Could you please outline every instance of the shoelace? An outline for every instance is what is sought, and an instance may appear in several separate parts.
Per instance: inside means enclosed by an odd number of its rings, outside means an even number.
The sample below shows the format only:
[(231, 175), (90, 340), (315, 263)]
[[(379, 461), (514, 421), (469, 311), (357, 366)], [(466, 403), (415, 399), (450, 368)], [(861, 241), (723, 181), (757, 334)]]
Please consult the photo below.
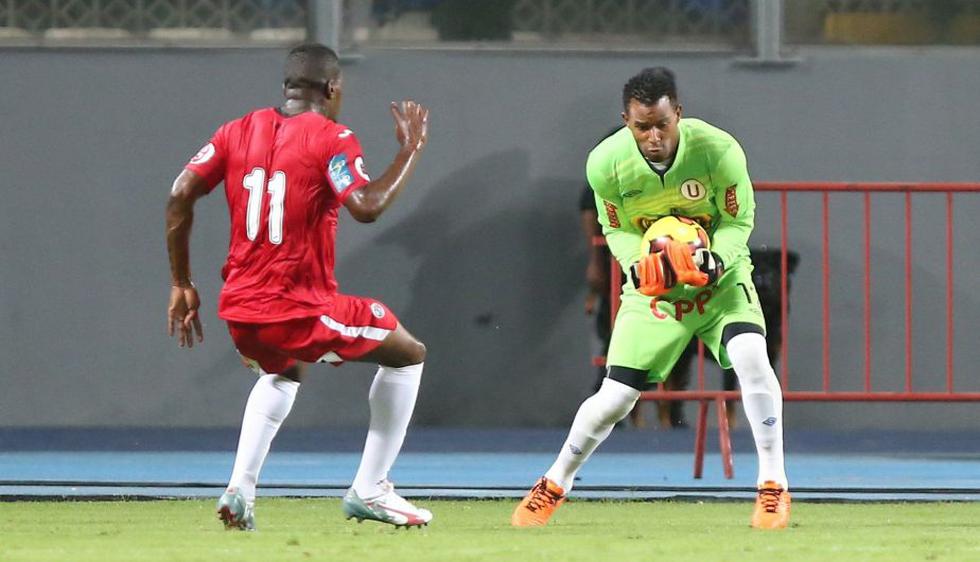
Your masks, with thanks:
[(777, 511), (780, 501), (782, 490), (773, 488), (764, 488), (759, 490), (759, 496), (763, 504), (765, 511), (769, 513), (774, 513)]
[(546, 482), (540, 481), (532, 490), (531, 497), (528, 502), (527, 509), (534, 512), (548, 505), (555, 505), (562, 497), (562, 496), (548, 489)]

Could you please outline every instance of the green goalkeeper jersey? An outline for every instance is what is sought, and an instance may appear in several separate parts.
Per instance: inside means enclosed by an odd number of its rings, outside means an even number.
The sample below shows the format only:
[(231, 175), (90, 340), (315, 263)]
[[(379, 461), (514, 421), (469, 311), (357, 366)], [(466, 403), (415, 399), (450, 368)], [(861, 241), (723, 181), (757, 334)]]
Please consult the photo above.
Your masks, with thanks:
[(600, 143), (589, 155), (586, 168), (587, 178), (595, 194), (599, 220), (611, 251), (625, 270), (640, 258), (642, 235), (653, 221), (667, 215), (681, 215), (697, 220), (709, 233), (712, 250), (722, 259), (728, 269), (749, 260), (748, 239), (754, 224), (754, 197), (743, 151), (736, 140), (726, 132), (698, 119), (683, 118), (679, 122), (679, 141), (674, 160), (665, 172), (659, 174), (642, 155), (629, 129), (624, 127)]

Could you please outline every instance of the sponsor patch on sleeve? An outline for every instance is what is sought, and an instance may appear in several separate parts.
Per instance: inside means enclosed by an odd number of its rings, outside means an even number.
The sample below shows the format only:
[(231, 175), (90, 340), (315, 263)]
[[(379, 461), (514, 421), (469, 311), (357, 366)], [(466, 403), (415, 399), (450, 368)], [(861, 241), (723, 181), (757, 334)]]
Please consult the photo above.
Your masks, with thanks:
[(728, 214), (735, 218), (738, 215), (739, 207), (737, 196), (736, 186), (732, 185), (726, 189), (725, 196), (725, 209)]
[(346, 153), (341, 153), (332, 157), (328, 165), (328, 174), (335, 191), (340, 194), (355, 181), (351, 172)]
[(612, 228), (619, 228), (621, 225), (619, 220), (616, 206), (608, 201), (604, 201), (605, 208), (609, 222), (609, 226)]

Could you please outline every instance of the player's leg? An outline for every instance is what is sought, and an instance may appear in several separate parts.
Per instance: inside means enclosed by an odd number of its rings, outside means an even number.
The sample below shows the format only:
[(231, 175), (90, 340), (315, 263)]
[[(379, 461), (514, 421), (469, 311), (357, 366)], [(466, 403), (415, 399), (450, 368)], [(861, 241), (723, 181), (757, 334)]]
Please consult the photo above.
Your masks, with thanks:
[[(697, 355), (697, 343), (692, 339), (676, 362), (667, 379), (664, 383), (664, 390), (686, 390), (690, 383), (692, 359)], [(658, 416), (661, 428), (669, 429), (687, 426), (683, 413), (683, 401), (677, 400), (662, 400), (657, 402)]]
[[(737, 427), (738, 421), (738, 400), (726, 400), (726, 414), (728, 421), (729, 429), (733, 430)], [(726, 391), (733, 391), (737, 390), (737, 378), (733, 369), (724, 369), (722, 375), (722, 389)]]
[(343, 317), (348, 325), (367, 326), (386, 331), (377, 333), (372, 337), (384, 336), (379, 340), (362, 339), (337, 352), (341, 358), (354, 361), (375, 363), (379, 365), (369, 392), (370, 422), (361, 461), (351, 487), (344, 499), (343, 508), (348, 518), (376, 520), (397, 525), (415, 526), (427, 524), (432, 518), (431, 512), (414, 506), (396, 493), (387, 476), (401, 449), (415, 406), (421, 380), (426, 352), (425, 346), (402, 326), (393, 313), (377, 301), (339, 295), (333, 312), (339, 317)]
[(369, 392), (371, 418), (362, 459), (354, 479), (352, 487), (360, 497), (372, 497), (384, 492), (388, 474), (401, 449), (416, 402), (421, 380), (426, 350), (423, 344), (417, 340), (399, 323), (396, 328), (377, 349), (358, 359), (378, 363), (378, 368)]
[(728, 272), (719, 282), (717, 294), (708, 305), (719, 315), (721, 320), (713, 329), (701, 336), (719, 359), (723, 367), (732, 367), (735, 371), (741, 390), (743, 406), (755, 441), (759, 458), (759, 470), (757, 480), (759, 491), (752, 526), (767, 528), (784, 528), (788, 523), (790, 498), (784, 464), (783, 443), (782, 395), (780, 386), (769, 360), (765, 336), (765, 322), (751, 278), (745, 267)]
[(385, 338), (377, 348), (353, 360), (359, 362), (377, 363), (378, 365), (390, 368), (400, 368), (422, 364), (426, 355), (426, 346), (417, 339), (398, 322), (395, 329), (389, 334)]
[(791, 500), (784, 465), (782, 399), (781, 388), (769, 361), (766, 349), (766, 341), (763, 334), (752, 330), (753, 324), (732, 323), (726, 326), (723, 337), (726, 351), (738, 378), (741, 389), (743, 406), (755, 440), (759, 462), (757, 484), (759, 491), (751, 523), (753, 527), (770, 529), (785, 528), (788, 524)]
[(782, 429), (782, 394), (778, 380), (770, 364), (766, 351), (767, 343), (760, 327), (749, 323), (731, 323), (726, 326), (723, 333), (723, 344), (737, 376), (741, 390), (743, 406), (750, 424), (759, 456), (758, 484), (773, 480), (786, 488), (787, 482), (784, 465)]
[(290, 412), (300, 385), (298, 378), (299, 364), (283, 370), (283, 374), (268, 374), (260, 373), (246, 403), (235, 461), (229, 485), (242, 491), (249, 503), (254, 503), (256, 486), (260, 472), (273, 440), (282, 424)]
[(562, 504), (572, 488), (576, 474), (595, 450), (609, 435), (616, 424), (627, 416), (635, 405), (640, 393), (640, 387), (646, 383), (649, 371), (618, 366), (612, 366), (598, 391), (580, 405), (566, 439), (554, 463), (529, 492), (513, 512), (511, 522), (513, 526), (524, 527), (545, 525), (558, 507)]
[[(577, 412), (568, 436), (554, 463), (517, 507), (512, 516), (512, 526), (539, 526), (545, 524), (573, 487), (575, 476), (594, 451), (608, 436), (615, 425), (631, 411), (648, 382), (658, 382), (664, 379), (691, 337), (691, 331), (672, 317), (655, 315), (650, 308), (650, 299), (639, 295), (626, 295), (623, 300), (613, 332), (607, 361), (610, 365), (607, 376), (597, 393), (584, 401)], [(650, 372), (653, 365), (666, 366), (655, 372)]]
[(245, 363), (258, 373), (259, 377), (251, 391), (244, 410), (238, 446), (234, 465), (227, 489), (218, 501), (218, 512), (226, 527), (247, 530), (254, 530), (254, 507), (258, 477), (274, 438), (293, 405), (301, 377), (301, 366), (284, 356), (262, 346), (258, 340), (258, 332), (262, 328), (252, 325), (229, 323), (229, 329)]

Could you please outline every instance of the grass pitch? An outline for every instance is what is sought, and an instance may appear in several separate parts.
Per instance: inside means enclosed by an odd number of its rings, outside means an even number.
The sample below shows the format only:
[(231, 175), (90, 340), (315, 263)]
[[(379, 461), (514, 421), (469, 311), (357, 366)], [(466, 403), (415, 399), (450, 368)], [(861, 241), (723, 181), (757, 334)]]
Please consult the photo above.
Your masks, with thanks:
[(224, 531), (214, 515), (214, 499), (137, 502), (30, 502), (0, 503), (0, 561), (145, 561), (283, 560), (500, 561), (614, 561), (831, 560), (835, 561), (980, 560), (980, 503), (944, 503), (835, 504), (795, 502), (791, 528), (777, 533), (749, 529), (750, 502), (675, 502), (573, 501), (562, 507), (548, 528), (512, 529), (508, 519), (517, 500), (452, 501), (438, 500), (419, 502), (435, 512), (433, 524), (420, 530), (396, 530), (389, 526), (367, 522), (360, 524), (343, 519), (337, 499), (259, 499), (256, 534)]

